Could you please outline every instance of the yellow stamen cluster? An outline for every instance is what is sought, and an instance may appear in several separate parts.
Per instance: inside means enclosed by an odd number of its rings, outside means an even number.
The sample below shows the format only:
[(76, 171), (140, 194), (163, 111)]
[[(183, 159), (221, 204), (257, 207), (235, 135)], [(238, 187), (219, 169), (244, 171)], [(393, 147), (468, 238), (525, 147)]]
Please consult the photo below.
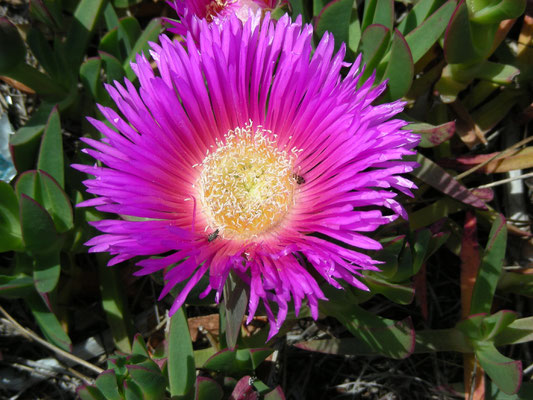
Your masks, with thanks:
[(237, 1), (238, 0), (214, 0), (207, 4), (206, 7), (206, 15), (205, 17), (208, 22), (212, 22), (215, 17), (230, 4), (231, 4)]
[(294, 149), (291, 155), (278, 149), (274, 135), (260, 127), (253, 128), (251, 123), (243, 128), (238, 128), (226, 134), (224, 142), (217, 143), (216, 151), (207, 155), (201, 165), (202, 169), (197, 185), (202, 207), (210, 228), (225, 238), (247, 240), (268, 232), (280, 224), (292, 205), (294, 192), (297, 183), (292, 164)]

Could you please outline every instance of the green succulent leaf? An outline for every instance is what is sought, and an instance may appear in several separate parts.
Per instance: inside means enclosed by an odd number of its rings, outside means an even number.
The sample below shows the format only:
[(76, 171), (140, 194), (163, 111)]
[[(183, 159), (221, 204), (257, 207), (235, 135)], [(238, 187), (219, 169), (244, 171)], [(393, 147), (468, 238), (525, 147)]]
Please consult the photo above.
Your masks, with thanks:
[(214, 380), (210, 378), (206, 377), (198, 376), (196, 379), (196, 383), (195, 387), (196, 389), (195, 396), (195, 400), (219, 400), (223, 398), (224, 393), (222, 387)]
[(133, 381), (128, 379), (129, 380), (124, 380), (123, 385), (123, 389), (125, 400), (144, 400), (143, 397), (143, 392), (142, 388)]
[(30, 0), (30, 12), (32, 17), (46, 24), (50, 28), (54, 30), (62, 30), (63, 24), (63, 18), (61, 6), (61, 0)]
[(195, 368), (193, 350), (186, 315), (182, 306), (171, 318), (168, 340), (168, 372), (171, 396), (191, 396), (193, 392), (193, 388), (195, 380)]
[(59, 251), (57, 250), (48, 253), (35, 255), (33, 277), (36, 289), (41, 293), (47, 293), (53, 291), (58, 284), (61, 271), (60, 256)]
[(335, 39), (335, 46), (337, 50), (340, 47), (341, 43), (348, 43), (349, 39), (349, 31), (351, 18), (352, 14), (353, 0), (333, 0), (325, 6), (317, 17), (315, 24), (316, 34), (321, 39), (326, 31), (332, 33)]
[(59, 113), (57, 107), (57, 106), (52, 109), (42, 138), (37, 165), (38, 169), (46, 172), (55, 179), (62, 189), (64, 186), (64, 169), (63, 150), (62, 137)]
[(329, 301), (321, 301), (319, 305), (322, 312), (339, 320), (354, 337), (361, 341), (361, 348), (366, 348), (369, 354), (380, 354), (391, 358), (400, 359), (407, 357), (414, 352), (415, 340), (415, 334), (410, 318), (400, 321), (396, 321), (380, 317), (359, 307), (351, 296), (348, 291), (343, 291), (328, 287), (322, 287)]
[(122, 397), (120, 393), (118, 388), (116, 375), (114, 370), (110, 369), (103, 372), (97, 377), (95, 381), (95, 385), (104, 396), (108, 400), (122, 400)]
[(393, 28), (394, 20), (394, 0), (369, 0), (365, 2), (361, 29), (364, 31), (368, 27), (373, 24), (379, 24), (391, 29)]
[(56, 251), (60, 248), (60, 239), (56, 232), (52, 218), (42, 206), (34, 200), (23, 193), (20, 200), (20, 216), (23, 241), (27, 250), (34, 255), (39, 254), (47, 254)]
[(47, 40), (41, 30), (33, 28), (28, 32), (26, 40), (33, 54), (39, 63), (53, 80), (60, 85), (64, 82), (64, 71), (57, 54)]
[(158, 368), (150, 368), (145, 365), (128, 365), (127, 368), (130, 375), (135, 382), (142, 390), (144, 400), (160, 400), (164, 399), (165, 395), (166, 381)]
[[(431, 15), (426, 19), (417, 23), (419, 24), (404, 37), (411, 51), (413, 63), (417, 63), (437, 41), (442, 36), (455, 9), (457, 3), (453, 0), (449, 0)], [(405, 32), (398, 28), (401, 33)], [(409, 15), (406, 19), (409, 19)], [(425, 3), (430, 3), (426, 1)]]
[(145, 342), (141, 334), (137, 333), (134, 337), (133, 343), (132, 346), (132, 351), (131, 349), (132, 354), (135, 354), (144, 356), (148, 358), (149, 357), (149, 353)]
[(429, 148), (434, 147), (439, 145), (447, 141), (454, 135), (455, 131), (455, 121), (451, 121), (446, 123), (438, 125), (433, 125), (426, 123), (412, 123), (406, 126), (405, 129), (409, 129), (416, 133), (421, 135), (421, 140), (418, 147)]
[(77, 393), (81, 400), (107, 400), (105, 396), (95, 387), (91, 386), (80, 386), (82, 387), (78, 388)]
[(520, 385), (522, 381), (522, 363), (511, 359), (498, 352), (498, 351), (492, 342), (477, 342), (475, 345), (475, 353), (478, 360), (484, 370), (491, 379), (504, 393), (511, 394), (517, 393), (520, 388)]
[(228, 348), (235, 349), (248, 303), (249, 292), (249, 288), (234, 272), (230, 272), (226, 281), (224, 288), (224, 294), (225, 322), (225, 330), (226, 344)]
[(24, 248), (22, 240), (22, 236), (20, 224), (19, 207), (18, 201), (12, 186), (3, 181), (0, 181), (0, 253), (3, 252), (13, 250), (21, 250)]
[(476, 22), (483, 24), (496, 24), (504, 20), (509, 19), (517, 18), (523, 14), (526, 8), (526, 0), (467, 0), (466, 3), (468, 7), (470, 20)]
[(16, 192), (19, 197), (23, 194), (32, 198), (45, 208), (50, 215), (54, 223), (56, 230), (61, 233), (70, 230), (73, 226), (73, 213), (71, 204), (69, 199), (58, 183), (50, 175), (43, 171), (28, 171), (20, 175), (16, 183)]
[(24, 126), (17, 130), (15, 134), (10, 137), (10, 149), (12, 153), (14, 163), (18, 173), (20, 173), (35, 168), (35, 160), (38, 155), (38, 151), (41, 140), (41, 136), (44, 131), (45, 126), (48, 120), (54, 104), (43, 102), (26, 123)]
[(113, 5), (118, 8), (127, 8), (133, 5), (137, 4), (141, 2), (141, 0), (112, 0)]
[(0, 297), (10, 299), (15, 299), (24, 298), (31, 294), (35, 291), (33, 278), (23, 273), (15, 275), (0, 275)]
[(26, 54), (26, 48), (23, 40), (16, 26), (9, 21), (6, 17), (0, 17), (0, 74), (6, 74), (24, 62)]
[(81, 65), (80, 70), (80, 77), (85, 89), (92, 96), (93, 100), (102, 103), (106, 100), (104, 91), (102, 85), (101, 75), (101, 71), (103, 67), (103, 60), (99, 57), (93, 57), (88, 59)]
[(93, 32), (96, 27), (105, 6), (107, 0), (80, 0), (74, 13), (73, 22), (67, 35), (67, 39), (65, 45), (65, 53), (69, 55), (68, 60), (73, 71), (77, 74), (81, 64)]
[(68, 352), (72, 352), (72, 344), (70, 338), (63, 329), (59, 321), (55, 315), (47, 305), (41, 296), (34, 291), (31, 295), (26, 297), (25, 300), (29, 307), (41, 331), (47, 340), (64, 350)]
[(496, 336), (503, 332), (507, 327), (517, 319), (517, 313), (507, 310), (502, 310), (498, 312), (483, 319), (481, 328), (483, 333), (484, 340), (490, 341)]
[(503, 260), (505, 256), (507, 240), (507, 230), (505, 218), (499, 213), (493, 223), (489, 235), (489, 241), (485, 250), (472, 295), (470, 314), (490, 313), (493, 298), (502, 270)]
[[(414, 75), (414, 66), (412, 54), (408, 44), (402, 34), (396, 29), (392, 37), (392, 42), (389, 54), (378, 66), (378, 73), (382, 80), (388, 79), (387, 89), (385, 93), (385, 98), (391, 100), (395, 100), (400, 98), (406, 94), (411, 86)], [(379, 71), (384, 71), (380, 75)]]
[[(99, 265), (98, 269), (100, 284), (100, 290), (102, 301), (102, 307), (106, 316), (106, 319), (113, 335), (113, 340), (117, 348), (124, 352), (130, 352), (131, 348), (131, 337), (133, 333), (133, 326), (123, 285), (123, 281), (120, 278), (117, 270), (106, 266), (108, 259), (100, 255), (98, 256)], [(140, 350), (138, 345), (135, 350)], [(136, 351), (133, 354), (141, 354)]]
[(253, 349), (242, 349), (236, 350), (224, 349), (215, 354), (207, 360), (202, 367), (213, 371), (225, 372), (229, 374), (233, 374), (242, 375), (248, 373), (252, 373), (274, 350), (267, 348), (255, 348)]

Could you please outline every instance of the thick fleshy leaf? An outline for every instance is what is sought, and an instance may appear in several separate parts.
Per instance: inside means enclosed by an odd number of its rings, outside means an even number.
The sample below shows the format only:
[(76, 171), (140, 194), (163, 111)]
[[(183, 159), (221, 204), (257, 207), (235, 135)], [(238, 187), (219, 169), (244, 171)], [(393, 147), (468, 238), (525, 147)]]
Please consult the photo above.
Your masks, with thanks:
[(6, 74), (24, 62), (26, 54), (26, 48), (23, 40), (16, 26), (9, 21), (6, 17), (0, 17), (0, 74)]
[(364, 279), (364, 282), (370, 290), (372, 294), (380, 294), (386, 297), (390, 300), (399, 304), (409, 304), (412, 302), (414, 295), (414, 289), (409, 283), (405, 284), (392, 283), (385, 280), (374, 277), (368, 277)]
[(475, 344), (475, 353), (481, 365), (491, 379), (504, 393), (511, 394), (517, 393), (520, 388), (522, 380), (522, 363), (511, 359), (498, 352), (498, 351), (492, 342), (479, 342)]
[(462, 0), (452, 16), (445, 33), (444, 50), (446, 61), (450, 64), (466, 63), (480, 61), (489, 55), (493, 44), (494, 35), (498, 28), (498, 24), (489, 25), (471, 24), (469, 19), (469, 15), (466, 3)]
[(472, 300), (470, 314), (490, 313), (493, 298), (501, 273), (506, 250), (507, 236), (507, 230), (505, 218), (499, 213), (493, 223), (489, 235), (489, 240), (483, 257), (481, 266), (472, 295)]
[(101, 102), (104, 100), (105, 94), (103, 88), (101, 79), (102, 59), (98, 57), (88, 58), (81, 66), (80, 69), (80, 77), (83, 84), (85, 88), (95, 101)]
[(83, 385), (77, 389), (77, 394), (80, 398), (82, 400), (107, 400), (106, 398), (96, 387)]
[(314, 340), (295, 344), (296, 347), (306, 350), (319, 352), (328, 354), (347, 355), (369, 356), (381, 355), (397, 359), (402, 359), (407, 357), (414, 352), (414, 331), (412, 328), (412, 324), (409, 320), (397, 321), (393, 324), (388, 324), (388, 320), (380, 319), (383, 321), (378, 324), (367, 325), (366, 323), (356, 326), (344, 325), (348, 328), (352, 334), (358, 329), (361, 330), (354, 338), (350, 338), (319, 340)]
[(479, 66), (476, 72), (476, 76), (474, 77), (481, 79), (493, 82), (494, 83), (503, 85), (507, 85), (513, 82), (516, 77), (520, 74), (520, 70), (513, 65), (509, 65), (487, 61)]
[(26, 40), (30, 48), (32, 53), (47, 73), (60, 85), (64, 83), (65, 72), (62, 68), (61, 62), (57, 52), (52, 47), (41, 30), (34, 27), (28, 32)]
[(253, 349), (242, 349), (231, 351), (233, 350), (225, 349), (220, 351), (208, 359), (202, 367), (214, 371), (221, 371), (230, 374), (238, 373), (236, 374), (252, 373), (274, 350), (267, 348), (255, 348)]
[(444, 170), (429, 159), (420, 154), (416, 155), (416, 160), (420, 165), (420, 167), (414, 170), (412, 174), (427, 184), (447, 195), (459, 201), (477, 208), (486, 209), (486, 206), (484, 202), (475, 196), (465, 187)]
[(392, 37), (392, 42), (388, 58), (386, 56), (385, 64), (378, 65), (378, 71), (383, 70), (383, 74), (380, 78), (388, 80), (387, 89), (385, 93), (386, 99), (391, 100), (395, 100), (400, 98), (406, 94), (411, 86), (414, 74), (414, 69), (413, 58), (409, 46), (401, 33), (396, 29)]
[(24, 298), (35, 291), (33, 278), (25, 274), (18, 274), (10, 276), (6, 275), (0, 275), (0, 297), (4, 298), (13, 299)]
[(46, 305), (41, 297), (35, 291), (33, 294), (25, 298), (26, 301), (34, 318), (43, 334), (48, 341), (68, 352), (72, 352), (72, 344), (68, 335), (66, 334), (57, 318)]
[(15, 134), (10, 137), (10, 149), (13, 156), (13, 160), (18, 173), (35, 168), (35, 161), (37, 157), (40, 144), (40, 139), (54, 104), (43, 102), (30, 118), (24, 126), (17, 130)]
[(225, 327), (226, 344), (229, 349), (234, 349), (236, 345), (248, 303), (248, 295), (249, 287), (235, 274), (231, 272), (226, 281), (224, 288), (224, 296), (225, 318), (226, 322)]
[(115, 81), (121, 81), (125, 74), (124, 68), (118, 59), (112, 55), (103, 51), (99, 51), (99, 55), (104, 63), (104, 69), (106, 73), (107, 79), (107, 83), (111, 83)]
[(365, 2), (362, 23), (362, 31), (372, 24), (379, 24), (383, 25), (389, 29), (392, 29), (394, 22), (394, 0), (369, 0)]
[(97, 377), (95, 381), (95, 385), (104, 396), (108, 400), (122, 400), (122, 396), (121, 396), (118, 388), (116, 375), (114, 370), (109, 369), (103, 372)]
[(454, 135), (455, 131), (455, 121), (451, 121), (446, 123), (438, 125), (433, 125), (426, 123), (412, 123), (405, 127), (405, 129), (409, 129), (416, 133), (421, 135), (421, 139), (419, 146), (424, 148), (428, 148), (437, 146), (447, 141)]
[[(453, 13), (456, 7), (456, 2), (453, 0), (449, 0), (437, 10), (428, 18), (423, 20), (423, 22), (419, 21), (415, 28), (408, 33), (404, 38), (409, 46), (412, 56), (413, 63), (417, 63), (437, 41), (442, 36)], [(427, 1), (424, 3), (432, 3), (436, 3), (433, 1)], [(398, 28), (402, 33), (406, 30), (405, 26), (403, 32)], [(406, 21), (410, 18), (408, 14)], [(415, 17), (411, 19), (416, 19), (416, 12)]]
[(106, 0), (81, 0), (77, 6), (73, 16), (73, 21), (66, 37), (65, 49), (71, 69), (77, 73), (79, 67), (83, 60), (89, 41), (106, 4)]
[(348, 43), (350, 23), (352, 13), (353, 1), (351, 0), (333, 0), (322, 9), (315, 22), (315, 27), (318, 37), (322, 37), (326, 31), (331, 33), (334, 35), (336, 48), (338, 49), (342, 43)]
[(57, 231), (61, 233), (71, 229), (73, 226), (73, 213), (70, 201), (66, 194), (52, 177), (43, 171), (28, 171), (20, 175), (16, 183), (16, 192), (19, 197), (24, 194), (35, 200), (46, 209), (52, 218)]
[[(533, 146), (528, 146), (510, 153), (503, 157), (490, 161), (475, 172), (488, 174), (508, 172), (519, 169), (525, 169), (533, 167)], [(493, 158), (498, 154), (496, 153), (489, 153), (472, 156), (462, 156), (455, 159), (446, 159), (440, 160), (440, 164), (446, 168), (454, 168), (461, 171), (469, 169), (477, 165), (485, 162)]]
[(517, 294), (531, 298), (533, 298), (533, 274), (525, 274), (510, 272), (504, 272), (498, 283), (498, 290)]
[(168, 335), (168, 372), (171, 396), (191, 396), (195, 380), (195, 368), (192, 344), (184, 308), (182, 306), (171, 318), (169, 334)]
[(132, 346), (131, 353), (144, 356), (148, 358), (150, 357), (149, 354), (146, 344), (141, 334), (137, 333), (138, 334), (135, 334)]
[(32, 17), (44, 23), (53, 29), (62, 29), (63, 23), (63, 16), (61, 12), (61, 1), (55, 0), (30, 0), (30, 12)]
[(361, 38), (362, 33), (361, 26), (358, 15), (358, 11), (355, 2), (353, 5), (348, 33), (348, 40), (347, 44), (349, 49), (354, 53), (358, 53), (357, 52)]
[(22, 250), (23, 248), (22, 236), (20, 224), (19, 206), (17, 198), (10, 184), (0, 180), (0, 253), (3, 252), (13, 250)]
[(222, 399), (224, 393), (222, 387), (214, 380), (210, 378), (206, 377), (198, 376), (196, 379), (196, 386), (195, 400), (218, 400)]
[(25, 247), (28, 251), (34, 255), (39, 254), (47, 254), (55, 251), (60, 248), (60, 239), (56, 232), (52, 218), (44, 208), (34, 200), (23, 193), (20, 200), (20, 216), (22, 235)]
[(115, 28), (106, 33), (100, 40), (98, 48), (99, 50), (111, 55), (118, 59), (120, 59), (122, 55), (119, 41), (118, 28)]
[[(109, 268), (105, 265), (107, 260), (100, 256), (98, 269), (99, 275), (101, 299), (102, 299), (102, 306), (116, 346), (120, 350), (126, 353), (130, 352), (131, 348), (131, 337), (134, 331), (133, 324), (129, 310), (123, 282), (119, 276), (119, 271), (113, 268)], [(139, 342), (134, 353), (138, 355), (137, 351), (141, 351)]]
[(56, 180), (63, 189), (64, 187), (64, 171), (63, 150), (62, 137), (59, 113), (57, 107), (57, 106), (52, 109), (42, 137), (37, 166), (39, 170), (42, 170), (46, 172)]
[(143, 395), (143, 400), (159, 400), (165, 397), (166, 382), (164, 377), (153, 361), (150, 362), (154, 364), (155, 368), (150, 368), (145, 365), (131, 365), (127, 366), (128, 371), (133, 380), (138, 384), (142, 391)]
[(408, 357), (414, 351), (415, 341), (415, 334), (410, 318), (400, 321), (396, 321), (383, 318), (365, 310), (357, 305), (348, 291), (342, 291), (328, 287), (323, 287), (326, 295), (329, 301), (320, 301), (320, 310), (327, 315), (332, 316), (338, 319), (354, 337), (361, 341), (366, 348), (374, 354), (380, 354), (391, 358), (400, 359)]
[(101, 38), (99, 45), (99, 50), (103, 51), (112, 55), (122, 61), (128, 57), (132, 50), (133, 46), (138, 39), (141, 33), (141, 29), (138, 21), (133, 17), (128, 17), (118, 20), (117, 26)]
[(484, 318), (482, 324), (482, 328), (484, 340), (491, 340), (495, 337), (501, 333), (512, 323), (517, 319), (517, 313), (507, 310), (502, 310)]
[(510, 344), (527, 343), (525, 342), (533, 341), (533, 317), (524, 318), (518, 319), (513, 322), (493, 339), (496, 346), (500, 346)]
[(124, 380), (123, 385), (123, 391), (125, 396), (125, 400), (144, 400), (143, 397), (143, 392), (141, 387), (131, 380)]
[(466, 2), (470, 11), (470, 20), (482, 24), (497, 24), (504, 20), (509, 19), (518, 18), (525, 11), (526, 5), (526, 0), (500, 0), (487, 2), (487, 0), (467, 0)]
[(141, 2), (141, 0), (112, 0), (113, 5), (118, 8), (127, 8), (133, 5), (137, 4)]
[(405, 36), (420, 25), (432, 14), (442, 5), (442, 0), (421, 0), (416, 2), (416, 3), (413, 7), (403, 19), (400, 22), (396, 28)]
[(482, 132), (487, 132), (493, 128), (504, 119), (512, 108), (520, 100), (520, 93), (512, 90), (504, 90), (477, 109), (472, 112), (472, 118), (479, 127)]
[(373, 24), (367, 27), (363, 32), (361, 38), (360, 47), (366, 67), (365, 76), (369, 76), (382, 60), (388, 50), (390, 43), (390, 31), (386, 26)]
[[(300, 15), (304, 14), (304, 0), (289, 0), (292, 12), (291, 14), (294, 18), (299, 15)], [(305, 21), (305, 16), (303, 15), (304, 19)]]
[(47, 293), (53, 291), (58, 284), (61, 271), (60, 256), (59, 249), (48, 253), (35, 255), (33, 277), (36, 289), (41, 293)]

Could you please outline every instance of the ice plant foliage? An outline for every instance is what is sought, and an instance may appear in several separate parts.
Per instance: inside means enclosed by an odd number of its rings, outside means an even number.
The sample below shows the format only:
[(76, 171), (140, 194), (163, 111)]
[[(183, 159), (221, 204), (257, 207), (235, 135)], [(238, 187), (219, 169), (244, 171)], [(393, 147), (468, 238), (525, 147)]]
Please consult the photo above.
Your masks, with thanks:
[(196, 35), (199, 29), (198, 20), (204, 18), (207, 22), (219, 24), (232, 15), (236, 15), (240, 20), (245, 21), (252, 15), (256, 14), (259, 11), (266, 11), (274, 9), (279, 1), (277, 0), (172, 0), (167, 2), (176, 12), (181, 21), (175, 21), (171, 19), (165, 19), (170, 25), (168, 30), (179, 35), (185, 35), (189, 31)]
[[(395, 199), (398, 190), (408, 196), (415, 185), (401, 175), (414, 169), (415, 164), (401, 159), (413, 153), (419, 137), (401, 128), (407, 123), (392, 118), (404, 108), (401, 101), (378, 105), (371, 104), (385, 89), (385, 83), (373, 87), (374, 77), (363, 83), (360, 58), (351, 66), (344, 63), (345, 45), (335, 54), (333, 36), (327, 32), (313, 52), (312, 47), (312, 27), (284, 16), (277, 23), (259, 13), (244, 22), (232, 14), (219, 24), (210, 24), (204, 19), (196, 19), (198, 38), (189, 33), (182, 43), (161, 35), (159, 44), (152, 44), (151, 55), (157, 66), (157, 74), (144, 56), (138, 56), (133, 67), (141, 85), (138, 91), (129, 80), (106, 87), (121, 114), (108, 107), (99, 107), (109, 124), (89, 119), (104, 136), (103, 140), (83, 139), (91, 148), (83, 150), (100, 162), (94, 166), (78, 165), (74, 167), (95, 177), (84, 182), (89, 193), (96, 195), (79, 206), (94, 206), (100, 211), (119, 214), (121, 218), (92, 222), (103, 234), (88, 241), (91, 251), (112, 253), (111, 265), (138, 256), (158, 256), (140, 261), (137, 276), (164, 270), (165, 285), (161, 299), (178, 283), (187, 281), (170, 309), (173, 314), (206, 273), (209, 279), (202, 296), (214, 291), (218, 302), (231, 269), (250, 286), (248, 322), (262, 303), (271, 324), (270, 337), (278, 331), (292, 300), (297, 314), (305, 301), (315, 319), (318, 315), (318, 299), (325, 299), (316, 277), (341, 290), (341, 280), (363, 290), (368, 290), (358, 279), (362, 270), (377, 270), (379, 262), (361, 251), (380, 249), (380, 244), (364, 234), (407, 214)], [(343, 67), (348, 67), (344, 78), (340, 75)]]

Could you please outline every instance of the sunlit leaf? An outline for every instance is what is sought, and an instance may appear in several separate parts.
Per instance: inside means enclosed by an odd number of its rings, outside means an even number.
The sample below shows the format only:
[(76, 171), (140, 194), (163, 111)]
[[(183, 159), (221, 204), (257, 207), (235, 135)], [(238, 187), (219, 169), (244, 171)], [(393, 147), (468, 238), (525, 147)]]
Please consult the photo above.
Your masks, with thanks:
[(171, 318), (169, 334), (168, 335), (168, 369), (170, 389), (171, 396), (189, 396), (193, 394), (193, 388), (195, 380), (195, 368), (193, 352), (187, 321), (184, 309), (182, 306)]
[(501, 275), (503, 260), (505, 256), (507, 239), (507, 231), (505, 218), (499, 213), (493, 223), (489, 236), (489, 241), (485, 250), (481, 265), (473, 292), (470, 314), (490, 313), (493, 298), (498, 281)]

